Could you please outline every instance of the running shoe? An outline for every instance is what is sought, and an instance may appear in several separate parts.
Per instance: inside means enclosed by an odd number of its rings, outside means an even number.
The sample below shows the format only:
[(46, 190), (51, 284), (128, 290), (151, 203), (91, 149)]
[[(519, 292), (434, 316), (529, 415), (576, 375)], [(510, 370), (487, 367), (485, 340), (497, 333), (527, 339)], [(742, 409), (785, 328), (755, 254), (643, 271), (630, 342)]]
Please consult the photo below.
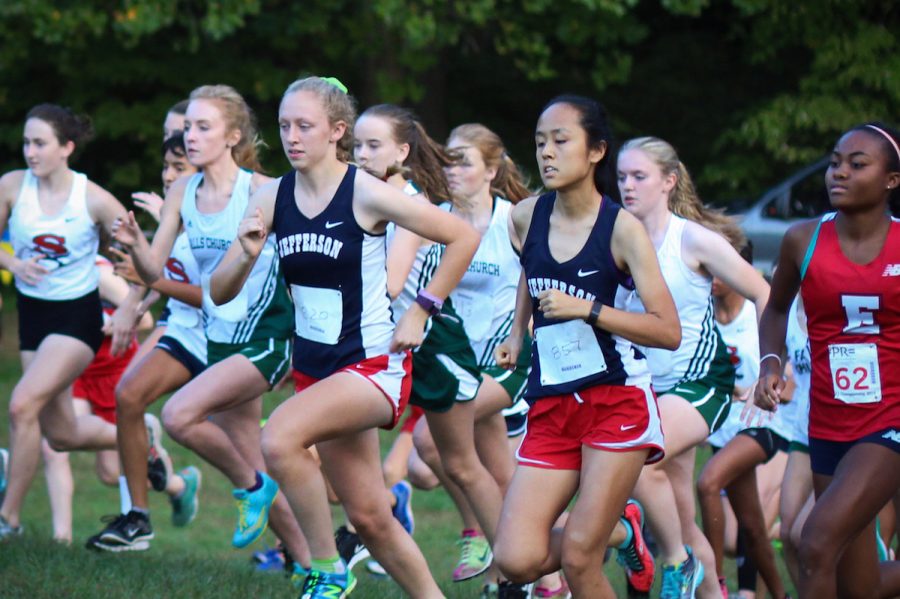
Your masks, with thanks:
[(316, 570), (311, 570), (306, 576), (300, 599), (341, 599), (348, 596), (355, 586), (357, 581), (352, 572), (348, 569), (345, 573), (341, 574), (323, 572)]
[(260, 488), (252, 492), (245, 489), (235, 489), (232, 493), (238, 506), (239, 516), (231, 544), (237, 548), (244, 548), (259, 538), (267, 527), (270, 509), (278, 492), (278, 484), (264, 472), (258, 472), (258, 476), (263, 480)]
[(630, 585), (636, 592), (649, 593), (653, 585), (655, 566), (653, 556), (646, 547), (643, 538), (644, 515), (641, 505), (635, 500), (629, 499), (625, 507), (622, 520), (628, 523), (632, 531), (632, 537), (627, 547), (618, 550), (617, 561), (623, 566)]
[(352, 532), (345, 526), (340, 526), (335, 534), (335, 541), (340, 558), (347, 564), (347, 569), (351, 570), (357, 563), (370, 556), (369, 550), (365, 546), (356, 532)]
[(492, 561), (492, 553), (488, 541), (484, 535), (475, 530), (468, 529), (463, 531), (461, 538), (456, 541), (461, 549), (460, 559), (452, 575), (453, 582), (459, 582), (471, 579), (481, 574), (488, 569)]
[(199, 505), (199, 492), (202, 482), (202, 475), (200, 470), (194, 466), (188, 466), (180, 471), (179, 475), (184, 481), (185, 486), (181, 494), (176, 497), (169, 497), (172, 508), (172, 524), (177, 527), (182, 527), (186, 526), (193, 521), (198, 511)]
[(532, 593), (532, 598), (537, 599), (570, 599), (572, 596), (570, 590), (564, 577), (560, 577), (560, 586), (555, 589), (551, 589), (541, 586), (534, 586)]
[(154, 537), (149, 517), (142, 513), (133, 510), (125, 514), (110, 516), (105, 516), (100, 520), (109, 524), (96, 536), (90, 538), (86, 544), (86, 548), (102, 551), (118, 552), (129, 551), (141, 551), (149, 549), (149, 543)]
[(720, 590), (723, 599), (729, 599), (729, 593), (726, 578), (719, 576), (718, 579)]
[(256, 571), (271, 572), (282, 572), (285, 568), (285, 557), (283, 551), (280, 547), (275, 547), (253, 552), (251, 560), (255, 565)]
[[(302, 589), (309, 574), (309, 570), (303, 568), (301, 564), (295, 562), (291, 570), (291, 574), (290, 578), (292, 585), (296, 588)], [(283, 553), (279, 552), (284, 558)]]
[(686, 560), (676, 566), (664, 565), (662, 575), (662, 586), (659, 599), (694, 599), (696, 590), (704, 578), (704, 570), (701, 562), (695, 558), (690, 547), (685, 546), (688, 556)]
[(0, 541), (9, 539), (13, 537), (21, 536), (24, 532), (24, 526), (20, 524), (21, 525), (13, 527), (9, 524), (4, 517), (0, 516)]
[(411, 503), (412, 487), (406, 480), (401, 480), (390, 489), (396, 499), (396, 505), (391, 509), (394, 516), (401, 524), (406, 531), (412, 536), (415, 526)]
[(162, 428), (158, 419), (155, 415), (147, 413), (144, 417), (145, 426), (147, 431), (149, 448), (148, 453), (148, 479), (153, 489), (158, 492), (165, 491), (169, 478), (172, 474), (172, 465), (170, 457), (162, 444)]
[(7, 475), (9, 459), (9, 454), (8, 450), (4, 448), (0, 448), (0, 505), (4, 501), (7, 484)]
[(510, 581), (503, 581), (498, 584), (497, 591), (497, 599), (528, 599), (529, 592), (528, 585), (522, 585), (516, 584)]
[(378, 577), (387, 577), (388, 575), (386, 571), (382, 565), (378, 561), (369, 559), (366, 563), (366, 570), (372, 575)]
[(881, 534), (880, 520), (876, 516), (875, 523), (875, 533), (877, 548), (878, 561), (881, 562), (887, 561), (890, 559), (887, 545), (885, 543)]
[(483, 585), (481, 594), (479, 599), (497, 599), (499, 591), (498, 583), (487, 583)]

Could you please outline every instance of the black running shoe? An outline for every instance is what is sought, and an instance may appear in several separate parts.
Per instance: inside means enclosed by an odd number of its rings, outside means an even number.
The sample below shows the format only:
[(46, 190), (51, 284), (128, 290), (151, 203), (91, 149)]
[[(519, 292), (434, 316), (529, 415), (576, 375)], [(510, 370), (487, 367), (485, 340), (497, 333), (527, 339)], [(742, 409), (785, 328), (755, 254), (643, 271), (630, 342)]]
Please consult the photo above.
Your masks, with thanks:
[(335, 540), (339, 555), (346, 565), (348, 570), (352, 569), (357, 563), (370, 556), (369, 550), (365, 546), (357, 533), (349, 531), (346, 526), (340, 526), (335, 533)]
[(529, 595), (528, 586), (526, 585), (519, 585), (506, 580), (498, 584), (498, 599), (527, 599)]
[(132, 510), (128, 514), (113, 516), (103, 516), (102, 521), (108, 523), (107, 527), (97, 535), (90, 538), (86, 544), (87, 548), (96, 550), (116, 552), (127, 551), (141, 551), (149, 549), (149, 541), (154, 537), (148, 516)]

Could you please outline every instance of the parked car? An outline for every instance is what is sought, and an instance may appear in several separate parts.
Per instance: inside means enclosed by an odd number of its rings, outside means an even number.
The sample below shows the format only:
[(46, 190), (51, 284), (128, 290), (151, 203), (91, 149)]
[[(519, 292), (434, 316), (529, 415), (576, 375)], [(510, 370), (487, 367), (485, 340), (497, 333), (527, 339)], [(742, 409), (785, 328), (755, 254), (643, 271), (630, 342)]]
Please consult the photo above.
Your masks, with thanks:
[(754, 265), (766, 274), (770, 274), (779, 254), (782, 239), (788, 228), (795, 223), (821, 215), (831, 209), (824, 181), (824, 173), (830, 160), (827, 156), (802, 168), (766, 191), (747, 209), (735, 214), (748, 238), (752, 241), (754, 248)]

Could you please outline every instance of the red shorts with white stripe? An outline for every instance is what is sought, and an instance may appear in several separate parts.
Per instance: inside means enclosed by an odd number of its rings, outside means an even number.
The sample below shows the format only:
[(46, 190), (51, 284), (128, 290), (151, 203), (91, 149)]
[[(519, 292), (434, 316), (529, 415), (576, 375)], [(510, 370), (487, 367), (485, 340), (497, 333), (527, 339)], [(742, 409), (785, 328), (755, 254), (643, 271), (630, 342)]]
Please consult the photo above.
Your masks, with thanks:
[(518, 463), (523, 466), (562, 470), (580, 470), (582, 463), (582, 447), (604, 451), (630, 451), (650, 449), (646, 462), (650, 464), (661, 460), (664, 455), (664, 440), (655, 395), (648, 387), (598, 385), (571, 394), (543, 397), (533, 403), (528, 413), (526, 434), (517, 453)]
[[(408, 350), (403, 352), (379, 355), (347, 366), (336, 371), (352, 373), (366, 379), (374, 384), (382, 393), (391, 405), (393, 410), (393, 417), (391, 422), (381, 428), (389, 430), (395, 427), (408, 403), (412, 384), (412, 354)], [(292, 375), (296, 392), (300, 392), (321, 380), (304, 374), (292, 369)]]

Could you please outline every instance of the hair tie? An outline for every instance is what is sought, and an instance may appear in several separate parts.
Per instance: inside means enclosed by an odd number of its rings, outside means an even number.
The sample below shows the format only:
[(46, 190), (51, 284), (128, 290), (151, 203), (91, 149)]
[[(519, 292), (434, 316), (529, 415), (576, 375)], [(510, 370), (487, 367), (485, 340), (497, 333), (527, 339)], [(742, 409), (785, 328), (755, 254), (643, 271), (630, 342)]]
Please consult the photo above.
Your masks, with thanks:
[(895, 140), (884, 130), (874, 125), (870, 124), (863, 125), (864, 126), (876, 131), (888, 140), (893, 147), (897, 156), (899, 162), (900, 160), (900, 148)]
[(322, 80), (338, 89), (344, 94), (348, 94), (348, 89), (338, 78), (334, 77), (322, 77)]

